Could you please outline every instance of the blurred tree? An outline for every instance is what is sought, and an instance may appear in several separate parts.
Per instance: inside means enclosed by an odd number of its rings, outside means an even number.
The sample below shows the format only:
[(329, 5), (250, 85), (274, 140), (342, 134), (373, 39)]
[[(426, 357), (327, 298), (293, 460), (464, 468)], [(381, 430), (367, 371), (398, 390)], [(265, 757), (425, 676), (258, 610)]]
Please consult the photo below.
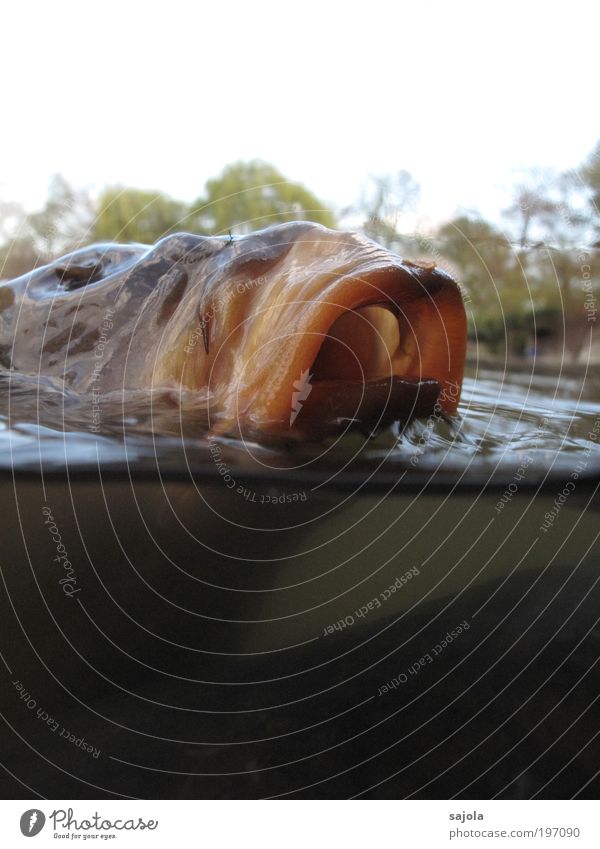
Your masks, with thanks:
[(483, 219), (462, 215), (440, 227), (437, 236), (440, 254), (448, 259), (461, 272), (460, 282), (466, 291), (469, 301), (470, 333), (487, 344), (492, 352), (499, 353), (503, 344), (512, 354), (523, 349), (525, 345), (519, 318), (531, 311), (531, 286), (525, 277), (520, 255), (516, 252), (505, 234)]
[(540, 235), (540, 229), (555, 217), (557, 212), (557, 201), (550, 195), (557, 180), (554, 175), (544, 174), (538, 170), (531, 173), (531, 178), (516, 187), (513, 204), (503, 214), (516, 224), (518, 241), (521, 247), (525, 247), (529, 242), (533, 230), (539, 241)]
[(26, 214), (21, 205), (11, 202), (0, 203), (0, 236), (2, 243), (0, 250), (0, 277), (14, 277), (26, 272), (35, 266), (46, 263), (54, 257), (73, 249), (89, 239), (89, 226), (93, 217), (92, 203), (86, 192), (74, 190), (61, 174), (56, 174), (50, 179), (47, 197), (42, 209)]
[(27, 216), (25, 220), (25, 227), (41, 257), (47, 260), (73, 249), (89, 239), (89, 230), (93, 217), (93, 205), (86, 192), (73, 189), (62, 175), (56, 174), (51, 177), (46, 201), (42, 209)]
[(11, 201), (4, 201), (0, 200), (0, 243), (3, 243), (17, 236), (24, 223), (26, 215), (25, 211), (21, 204)]
[(6, 241), (0, 247), (0, 279), (11, 279), (19, 276), (29, 271), (38, 265), (44, 264), (45, 260), (36, 249), (32, 239), (28, 236), (20, 236)]
[(273, 166), (259, 161), (235, 163), (226, 167), (218, 177), (207, 181), (204, 194), (193, 204), (186, 227), (201, 233), (219, 235), (235, 229), (238, 233), (245, 233), (277, 223), (296, 220), (309, 220), (331, 227), (336, 226), (333, 214), (316, 196), (302, 185), (288, 180)]
[[(573, 170), (563, 174), (547, 175), (534, 189), (519, 187), (515, 204), (506, 213), (513, 212), (522, 222), (522, 246), (528, 241), (529, 225), (533, 226), (541, 247), (522, 252), (521, 262), (534, 291), (536, 313), (543, 309), (547, 317), (552, 311), (557, 319), (555, 323), (558, 329), (555, 340), (557, 355), (563, 349), (573, 360), (577, 358), (587, 337), (585, 332), (586, 318), (582, 285), (583, 281), (580, 256), (582, 246), (588, 244), (593, 231), (588, 206), (591, 197), (585, 195), (585, 180), (582, 187), (582, 175)], [(587, 170), (588, 188), (592, 188), (594, 177), (593, 168)], [(594, 163), (593, 153), (587, 163)]]
[(591, 215), (593, 226), (597, 234), (600, 235), (600, 140), (582, 167), (580, 171), (584, 184), (589, 189), (589, 205), (591, 208)]
[(440, 250), (462, 274), (462, 281), (474, 306), (478, 310), (497, 309), (497, 295), (509, 296), (511, 308), (516, 308), (521, 304), (522, 294), (515, 285), (514, 272), (517, 263), (514, 251), (507, 237), (493, 225), (482, 219), (461, 215), (442, 226), (437, 235), (440, 245)]
[(362, 195), (356, 210), (351, 209), (347, 212), (358, 211), (364, 216), (364, 222), (361, 228), (366, 235), (386, 247), (399, 249), (403, 243), (399, 230), (400, 219), (403, 213), (415, 210), (420, 196), (420, 187), (408, 171), (402, 169), (394, 175), (372, 176)]
[(152, 243), (169, 234), (178, 230), (185, 229), (183, 225), (188, 211), (186, 205), (169, 197), (161, 192), (119, 187), (110, 187), (103, 192), (98, 200), (96, 218), (92, 227), (92, 236), (94, 240), (107, 241)]

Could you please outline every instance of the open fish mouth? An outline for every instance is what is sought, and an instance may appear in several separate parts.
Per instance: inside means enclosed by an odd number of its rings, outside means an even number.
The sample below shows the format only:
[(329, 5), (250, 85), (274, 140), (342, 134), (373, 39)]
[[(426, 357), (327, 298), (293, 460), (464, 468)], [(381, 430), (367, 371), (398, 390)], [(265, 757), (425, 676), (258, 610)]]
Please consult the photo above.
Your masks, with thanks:
[[(255, 332), (245, 331), (245, 354), (223, 429), (239, 431), (250, 433), (291, 431), (300, 436), (317, 436), (354, 427), (370, 433), (394, 421), (406, 422), (435, 412), (452, 416), (460, 398), (466, 346), (466, 315), (458, 286), (448, 275), (431, 265), (405, 262), (377, 246), (373, 249), (355, 236), (350, 257), (324, 251), (320, 243), (313, 249), (320, 261), (291, 263), (293, 268), (310, 270), (305, 274), (297, 270), (274, 284), (269, 296), (257, 301), (258, 313), (252, 313)], [(214, 361), (214, 375), (219, 373), (219, 354)], [(298, 246), (300, 259), (306, 250)]]
[(453, 412), (459, 386), (440, 400), (442, 385), (438, 368), (434, 369), (437, 376), (421, 376), (418, 339), (407, 317), (403, 316), (395, 303), (387, 302), (348, 310), (335, 320), (322, 342), (314, 363), (295, 383), (291, 406), (290, 425), (298, 431), (335, 431), (343, 427), (357, 427), (366, 432), (373, 432), (395, 421), (406, 422), (413, 418), (426, 416), (436, 409)]

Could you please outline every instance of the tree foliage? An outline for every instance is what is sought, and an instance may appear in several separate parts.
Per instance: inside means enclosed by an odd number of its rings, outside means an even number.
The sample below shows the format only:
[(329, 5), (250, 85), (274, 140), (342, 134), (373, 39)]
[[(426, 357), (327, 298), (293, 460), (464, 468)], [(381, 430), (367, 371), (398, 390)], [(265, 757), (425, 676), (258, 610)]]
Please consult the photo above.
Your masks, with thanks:
[(97, 202), (97, 212), (92, 231), (93, 239), (98, 241), (137, 242), (151, 244), (170, 233), (180, 230), (187, 214), (186, 205), (160, 192), (124, 188), (116, 186), (105, 189)]
[(240, 233), (246, 233), (272, 224), (296, 220), (305, 220), (317, 222), (329, 227), (336, 226), (333, 214), (315, 195), (301, 184), (287, 180), (274, 166), (258, 161), (235, 163), (226, 167), (218, 177), (208, 180), (204, 192), (193, 205), (189, 220), (190, 228), (200, 233), (211, 234), (224, 234), (231, 230)]
[(25, 220), (25, 228), (41, 256), (48, 260), (57, 255), (72, 249), (80, 242), (89, 239), (89, 231), (93, 218), (93, 205), (88, 195), (83, 191), (77, 191), (59, 174), (54, 174), (50, 180), (48, 194), (44, 205), (41, 210), (29, 214)]
[(31, 238), (27, 236), (19, 236), (5, 242), (0, 246), (0, 280), (15, 278), (39, 265), (44, 263), (44, 259), (36, 249)]
[(362, 228), (366, 235), (388, 248), (398, 248), (403, 243), (400, 228), (402, 215), (408, 211), (414, 211), (420, 195), (420, 187), (408, 171), (402, 170), (393, 175), (372, 176), (364, 189), (358, 207), (365, 219)]
[(589, 209), (596, 233), (600, 238), (600, 140), (581, 169), (581, 175), (584, 182), (589, 191)]

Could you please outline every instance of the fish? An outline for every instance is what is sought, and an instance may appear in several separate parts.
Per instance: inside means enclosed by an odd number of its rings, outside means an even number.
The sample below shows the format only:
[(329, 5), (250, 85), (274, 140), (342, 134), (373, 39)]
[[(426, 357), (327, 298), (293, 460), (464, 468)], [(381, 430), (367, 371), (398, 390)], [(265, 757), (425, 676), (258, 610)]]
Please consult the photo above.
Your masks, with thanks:
[(435, 264), (403, 259), (360, 233), (331, 230), (316, 223), (298, 221), (276, 225), (241, 236), (201, 236), (183, 232), (167, 236), (153, 245), (101, 243), (79, 249), (0, 286), (0, 367), (7, 371), (48, 379), (76, 394), (122, 392), (124, 400), (130, 390), (170, 389), (205, 406), (209, 428), (216, 433), (237, 436), (290, 436), (318, 438), (356, 427), (368, 432), (436, 412), (449, 417), (457, 413), (466, 354), (467, 320), (459, 284)]

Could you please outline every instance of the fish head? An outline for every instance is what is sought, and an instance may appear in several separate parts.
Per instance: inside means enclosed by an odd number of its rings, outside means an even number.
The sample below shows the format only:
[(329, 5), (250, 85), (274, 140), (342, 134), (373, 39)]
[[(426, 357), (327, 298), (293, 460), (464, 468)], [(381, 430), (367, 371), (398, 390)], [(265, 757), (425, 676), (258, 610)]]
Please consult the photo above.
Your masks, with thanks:
[(454, 414), (459, 403), (466, 348), (466, 315), (458, 284), (435, 265), (406, 261), (359, 234), (331, 230), (306, 221), (275, 226), (233, 241), (216, 259), (212, 275), (205, 277), (196, 314), (196, 328), (189, 321), (193, 304), (185, 305), (174, 321), (162, 378), (173, 376), (191, 388), (205, 387), (214, 426), (228, 432), (303, 432), (333, 430), (354, 422), (369, 429), (396, 419), (405, 420), (437, 410), (444, 414)]
[(6, 367), (27, 373), (59, 378), (77, 392), (172, 387), (206, 405), (211, 427), (220, 432), (259, 435), (267, 433), (321, 434), (356, 424), (370, 430), (395, 419), (403, 421), (438, 409), (444, 414), (454, 414), (459, 401), (466, 346), (466, 316), (458, 284), (434, 265), (407, 261), (357, 233), (336, 231), (308, 222), (291, 222), (235, 238), (174, 234), (152, 246), (103, 244), (81, 249), (0, 287), (0, 354)]

